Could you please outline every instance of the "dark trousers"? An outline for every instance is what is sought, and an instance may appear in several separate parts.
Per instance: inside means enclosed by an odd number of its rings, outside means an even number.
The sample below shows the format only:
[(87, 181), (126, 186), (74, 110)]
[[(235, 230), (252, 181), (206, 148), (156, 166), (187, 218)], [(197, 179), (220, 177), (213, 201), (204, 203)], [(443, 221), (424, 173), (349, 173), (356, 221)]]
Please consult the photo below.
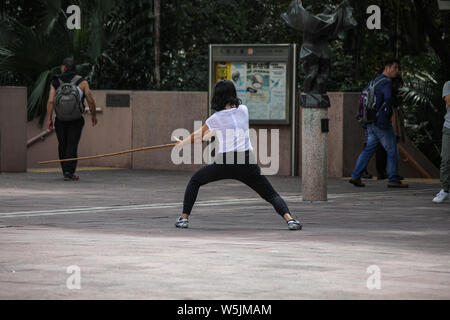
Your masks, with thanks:
[(442, 143), (441, 156), (440, 175), (440, 179), (442, 184), (442, 188), (443, 188), (445, 192), (448, 192), (450, 188), (450, 128), (448, 128), (444, 126), (443, 129)]
[(380, 144), (377, 149), (376, 152), (376, 164), (377, 176), (379, 177), (386, 176), (387, 162), (387, 158), (388, 156), (386, 151), (382, 145)]
[[(78, 157), (77, 153), (78, 145), (80, 140), (82, 129), (85, 122), (83, 117), (77, 120), (69, 121), (61, 121), (56, 118), (55, 123), (55, 129), (57, 136), (58, 142), (58, 146), (59, 158), (60, 160)], [(61, 162), (63, 174), (74, 174), (77, 166), (77, 161), (69, 161), (65, 162)]]
[[(290, 212), (285, 202), (274, 189), (266, 177), (262, 174), (259, 166), (249, 159), (254, 155), (248, 151), (243, 152), (233, 152), (230, 158), (230, 153), (220, 153), (217, 155), (222, 161), (216, 161), (212, 164), (204, 166), (197, 171), (191, 178), (187, 186), (184, 197), (183, 208), (183, 213), (190, 214), (197, 197), (198, 193), (200, 187), (211, 182), (226, 179), (234, 179), (242, 182), (254, 190), (265, 200), (271, 204), (280, 216)], [(229, 161), (228, 159), (233, 159), (234, 155), (234, 160)], [(238, 161), (245, 158), (245, 161)]]

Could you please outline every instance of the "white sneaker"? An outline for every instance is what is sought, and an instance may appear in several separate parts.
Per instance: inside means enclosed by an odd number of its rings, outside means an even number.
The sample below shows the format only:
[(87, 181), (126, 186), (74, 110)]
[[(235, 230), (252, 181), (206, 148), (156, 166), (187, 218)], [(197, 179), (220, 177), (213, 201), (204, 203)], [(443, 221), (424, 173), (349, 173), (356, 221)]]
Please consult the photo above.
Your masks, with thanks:
[(441, 203), (446, 199), (449, 197), (449, 193), (444, 191), (443, 188), (435, 197), (432, 201), (435, 203)]
[(189, 227), (189, 223), (188, 219), (182, 219), (181, 216), (176, 220), (175, 225), (178, 228), (187, 228)]
[(287, 221), (287, 223), (289, 230), (300, 230), (302, 229), (302, 225), (299, 221), (295, 219), (290, 219), (292, 220)]

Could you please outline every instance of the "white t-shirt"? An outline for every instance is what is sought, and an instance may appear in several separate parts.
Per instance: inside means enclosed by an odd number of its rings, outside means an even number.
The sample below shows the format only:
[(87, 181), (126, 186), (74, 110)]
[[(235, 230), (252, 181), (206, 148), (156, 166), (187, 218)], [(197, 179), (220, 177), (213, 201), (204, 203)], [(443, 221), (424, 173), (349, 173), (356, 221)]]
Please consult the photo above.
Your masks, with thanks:
[[(446, 112), (444, 126), (449, 129), (450, 129), (450, 105), (446, 105), (447, 109), (447, 114)], [(442, 97), (444, 98), (446, 96), (450, 94), (450, 81), (447, 81), (444, 85), (443, 89), (443, 93)]]
[(216, 112), (206, 120), (206, 124), (211, 131), (215, 130), (216, 137), (218, 141), (219, 147), (218, 153), (223, 153), (237, 151), (241, 152), (249, 150), (250, 151), (254, 151), (250, 141), (249, 132), (249, 119), (247, 106), (243, 105), (240, 105), (236, 108), (227, 109)]

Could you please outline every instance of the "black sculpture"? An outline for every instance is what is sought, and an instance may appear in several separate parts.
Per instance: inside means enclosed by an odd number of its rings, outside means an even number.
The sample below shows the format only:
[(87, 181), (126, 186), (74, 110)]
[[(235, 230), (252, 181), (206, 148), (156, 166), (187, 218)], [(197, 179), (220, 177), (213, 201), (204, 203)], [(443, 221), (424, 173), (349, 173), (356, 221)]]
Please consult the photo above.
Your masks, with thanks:
[(304, 8), (301, 0), (293, 0), (289, 6), (287, 12), (282, 14), (282, 17), (288, 25), (297, 30), (303, 32), (303, 43), (301, 47), (300, 58), (306, 75), (303, 85), (303, 91), (301, 105), (307, 107), (329, 107), (329, 100), (326, 94), (327, 83), (330, 69), (330, 62), (332, 55), (329, 45), (328, 40), (337, 37), (339, 33), (354, 28), (357, 24), (352, 14), (353, 10), (346, 0), (335, 8), (328, 6), (324, 12), (316, 15), (310, 11), (312, 7)]

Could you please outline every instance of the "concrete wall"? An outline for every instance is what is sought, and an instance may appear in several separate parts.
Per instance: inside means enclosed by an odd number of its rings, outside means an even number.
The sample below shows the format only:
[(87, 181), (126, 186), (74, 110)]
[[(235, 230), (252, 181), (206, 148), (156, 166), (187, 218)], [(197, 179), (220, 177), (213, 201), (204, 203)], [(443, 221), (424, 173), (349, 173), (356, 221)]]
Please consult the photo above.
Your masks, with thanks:
[[(93, 92), (94, 98), (101, 111), (97, 113), (98, 124), (93, 128), (92, 125), (90, 115), (85, 114), (85, 125), (83, 129), (78, 151), (78, 157), (83, 156), (110, 153), (130, 149), (132, 145), (132, 129), (131, 125), (132, 115), (131, 108), (116, 107), (114, 108), (109, 107), (105, 107), (106, 101), (106, 92), (111, 93), (115, 93), (116, 91), (106, 91), (98, 90)], [(58, 159), (58, 144), (55, 132), (46, 136), (45, 140), (37, 142), (28, 148), (28, 168), (57, 167), (60, 164), (52, 164), (40, 165), (39, 161), (51, 160)], [(119, 156), (80, 161), (78, 165), (87, 166), (96, 166), (119, 167), (127, 168), (131, 167), (131, 153)], [(33, 138), (46, 129), (47, 119), (41, 128), (37, 119), (27, 124), (27, 133), (28, 139)], [(120, 93), (132, 93), (127, 91), (120, 91)], [(133, 104), (132, 98), (129, 104)]]
[[(284, 175), (289, 176), (291, 173), (291, 140), (292, 142), (291, 133), (291, 125), (251, 125), (250, 127), (257, 131), (261, 129), (267, 129), (268, 134), (267, 137), (268, 147), (267, 147), (269, 158), (272, 154), (271, 137), (271, 129), (279, 129), (279, 168), (278, 175)], [(258, 159), (259, 166), (264, 167), (268, 167), (271, 165), (265, 165), (261, 164)], [(252, 140), (252, 146), (256, 145), (257, 141)]]
[(331, 106), (328, 111), (329, 124), (328, 143), (328, 177), (338, 177), (342, 176), (344, 164), (344, 150), (347, 146), (344, 147), (344, 129), (345, 131), (344, 121), (345, 117), (343, 113), (345, 109), (344, 102), (344, 93), (329, 93), (330, 102)]
[[(171, 136), (173, 131), (178, 128), (185, 128), (190, 132), (194, 132), (194, 121), (202, 121), (202, 126), (207, 118), (206, 112), (207, 98), (207, 92), (135, 92), (133, 95), (133, 148), (171, 143)], [(160, 149), (135, 153), (133, 155), (133, 168), (144, 169), (178, 170), (193, 171), (198, 169), (203, 165), (197, 164), (181, 164), (177, 165), (171, 162), (171, 153), (172, 147), (168, 149)], [(267, 129), (268, 133), (269, 151), (270, 149), (270, 129), (280, 129), (280, 166), (279, 174), (284, 175), (289, 175), (290, 171), (290, 126), (272, 126), (254, 125), (250, 127), (257, 130), (259, 129)], [(191, 148), (191, 159), (194, 163), (194, 148)], [(252, 138), (251, 143), (256, 147), (257, 141)], [(206, 141), (202, 146), (206, 148)]]
[[(194, 132), (194, 121), (201, 121), (203, 125), (206, 118), (207, 92), (173, 92), (129, 91), (106, 91), (98, 90), (93, 92), (96, 103), (102, 111), (97, 114), (98, 126), (92, 127), (89, 115), (85, 115), (85, 126), (83, 130), (78, 151), (78, 156), (96, 155), (149, 146), (172, 143), (171, 138), (172, 132), (178, 128), (185, 128), (190, 132)], [(118, 156), (79, 161), (79, 165), (86, 166), (104, 166), (143, 169), (174, 170), (194, 171), (200, 168), (203, 164), (183, 164), (175, 165), (171, 160), (172, 147), (147, 151), (137, 152)], [(43, 167), (56, 167), (60, 164), (39, 165), (39, 161), (58, 159), (56, 133), (51, 133), (45, 139), (34, 144), (28, 149), (28, 167), (32, 168)], [(280, 158), (279, 175), (290, 175), (290, 153), (291, 137), (289, 125), (280, 126), (270, 125), (255, 125), (250, 128), (268, 130), (269, 154), (270, 156), (271, 140), (270, 129), (279, 129), (280, 141)], [(106, 93), (125, 93), (130, 94), (130, 108), (113, 107), (106, 107)], [(45, 125), (41, 128), (36, 120), (28, 124), (28, 140), (46, 129)], [(252, 138), (252, 145), (256, 147), (257, 141)], [(192, 161), (194, 160), (192, 147)], [(205, 141), (203, 147), (207, 146)]]
[(22, 172), (26, 171), (27, 165), (27, 150), (26, 146), (27, 140), (26, 132), (27, 116), (27, 89), (24, 87), (0, 87), (0, 172)]
[[(206, 119), (207, 94), (203, 92), (143, 92), (135, 92), (133, 96), (133, 115), (132, 119), (133, 135), (133, 148), (174, 143), (171, 139), (172, 132), (178, 128), (186, 128), (191, 134), (194, 130), (194, 121), (202, 121), (202, 125)], [(132, 168), (141, 169), (180, 170), (189, 171), (196, 170), (203, 165), (184, 164), (176, 165), (171, 161), (171, 154), (173, 147), (133, 153)]]
[[(163, 92), (141, 91), (109, 91), (93, 90), (95, 100), (102, 111), (98, 113), (98, 125), (92, 128), (89, 115), (85, 116), (86, 123), (81, 138), (78, 155), (83, 156), (116, 152), (135, 148), (172, 143), (171, 136), (174, 130), (180, 128), (188, 129), (189, 133), (194, 132), (194, 121), (201, 121), (202, 125), (206, 119), (207, 92)], [(363, 131), (355, 118), (356, 107), (358, 102), (359, 93), (329, 92), (331, 106), (328, 111), (329, 124), (328, 145), (328, 177), (349, 176), (363, 147)], [(80, 161), (79, 166), (103, 166), (142, 169), (174, 170), (195, 171), (204, 164), (184, 164), (176, 165), (170, 160), (173, 148), (168, 148), (137, 152), (119, 156)], [(279, 142), (280, 162), (278, 175), (291, 175), (291, 125), (250, 125), (254, 129), (268, 129), (269, 154), (270, 156), (270, 129), (279, 129)], [(42, 167), (37, 162), (58, 158), (56, 134), (52, 133), (43, 141), (37, 142), (28, 149), (28, 167)], [(106, 93), (130, 94), (130, 108), (106, 107)], [(297, 107), (297, 119), (293, 120), (297, 123), (298, 147), (298, 175), (302, 174), (301, 122), (302, 124), (301, 108)], [(406, 161), (399, 161), (399, 172), (406, 177), (421, 177), (420, 173)], [(28, 140), (46, 128), (40, 128), (35, 121), (28, 124)], [(372, 174), (376, 174), (373, 157), (369, 165)], [(258, 143), (252, 137), (251, 143), (255, 147)], [(259, 162), (261, 167), (268, 166)], [(194, 160), (192, 147), (192, 154), (190, 158)]]

